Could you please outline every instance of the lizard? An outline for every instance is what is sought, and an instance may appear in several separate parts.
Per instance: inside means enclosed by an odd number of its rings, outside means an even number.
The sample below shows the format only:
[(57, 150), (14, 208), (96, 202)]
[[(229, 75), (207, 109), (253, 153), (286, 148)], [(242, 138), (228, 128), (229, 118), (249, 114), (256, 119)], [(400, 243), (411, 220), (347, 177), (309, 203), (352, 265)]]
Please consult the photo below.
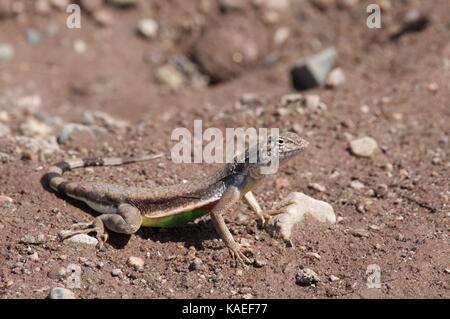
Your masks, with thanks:
[[(226, 163), (223, 168), (208, 177), (196, 179), (190, 182), (151, 188), (128, 187), (117, 184), (94, 182), (82, 182), (69, 181), (62, 176), (64, 172), (77, 168), (99, 166), (111, 166), (129, 164), (154, 159), (164, 154), (127, 158), (79, 159), (60, 162), (50, 167), (43, 179), (53, 191), (83, 202), (100, 214), (93, 221), (85, 223), (77, 223), (59, 233), (62, 240), (78, 234), (86, 234), (95, 233), (98, 240), (98, 247), (102, 248), (108, 237), (107, 230), (124, 234), (135, 234), (141, 226), (150, 227), (170, 227), (190, 222), (204, 215), (209, 214), (213, 225), (222, 240), (228, 248), (232, 257), (236, 261), (250, 263), (241, 246), (235, 241), (224, 220), (223, 215), (232, 211), (241, 199), (245, 199), (251, 208), (259, 217), (263, 224), (273, 216), (264, 213), (252, 192), (268, 175), (260, 170), (268, 164), (262, 161), (260, 156), (254, 161), (250, 161), (251, 155), (260, 152), (257, 145), (250, 145), (244, 153), (244, 160), (239, 160), (237, 155), (231, 163)], [(274, 149), (280, 166), (305, 149), (309, 143), (293, 132), (282, 133), (267, 144), (269, 152)]]

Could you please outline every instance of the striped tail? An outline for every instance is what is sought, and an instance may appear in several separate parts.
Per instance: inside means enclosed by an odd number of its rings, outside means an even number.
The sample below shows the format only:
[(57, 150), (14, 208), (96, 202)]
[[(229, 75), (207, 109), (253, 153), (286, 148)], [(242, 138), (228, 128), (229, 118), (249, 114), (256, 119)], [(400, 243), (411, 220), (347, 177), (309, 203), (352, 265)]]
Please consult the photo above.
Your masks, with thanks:
[(48, 171), (43, 177), (43, 179), (51, 189), (60, 193), (60, 189), (63, 184), (67, 183), (67, 181), (63, 176), (64, 172), (77, 168), (100, 166), (113, 166), (124, 165), (137, 162), (146, 161), (162, 157), (164, 154), (160, 153), (155, 155), (147, 155), (139, 157), (125, 158), (121, 158), (77, 159), (66, 161), (62, 161), (51, 166)]

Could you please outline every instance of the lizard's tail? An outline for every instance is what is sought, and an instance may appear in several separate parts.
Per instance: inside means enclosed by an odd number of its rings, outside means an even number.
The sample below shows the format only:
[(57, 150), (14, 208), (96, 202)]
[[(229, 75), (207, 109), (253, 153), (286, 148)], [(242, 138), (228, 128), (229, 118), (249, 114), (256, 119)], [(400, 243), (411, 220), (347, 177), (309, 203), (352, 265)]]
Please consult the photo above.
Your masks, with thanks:
[(75, 159), (66, 161), (62, 161), (51, 166), (47, 172), (43, 177), (43, 179), (51, 189), (55, 191), (59, 191), (60, 187), (68, 181), (63, 177), (64, 172), (77, 168), (87, 167), (102, 166), (112, 166), (123, 165), (138, 162), (150, 160), (162, 157), (165, 154), (161, 154), (140, 156), (141, 157), (121, 158), (78, 159)]

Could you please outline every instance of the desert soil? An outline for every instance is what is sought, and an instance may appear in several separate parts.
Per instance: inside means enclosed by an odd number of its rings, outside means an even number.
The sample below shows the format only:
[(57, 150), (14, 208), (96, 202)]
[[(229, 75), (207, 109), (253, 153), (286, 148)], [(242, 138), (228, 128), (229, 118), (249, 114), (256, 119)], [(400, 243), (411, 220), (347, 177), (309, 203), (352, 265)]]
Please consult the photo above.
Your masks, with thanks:
[[(419, 1), (382, 1), (382, 29), (368, 29), (366, 23), (368, 1), (321, 1), (330, 5), (321, 10), (310, 1), (253, 1), (232, 9), (234, 1), (225, 1), (227, 10), (221, 10), (217, 1), (141, 1), (135, 6), (120, 9), (102, 3), (89, 14), (82, 8), (81, 29), (67, 29), (65, 7), (39, 5), (36, 11), (36, 1), (17, 1), (25, 6), (0, 16), (0, 42), (14, 48), (0, 60), (0, 194), (2, 198), (0, 213), (0, 297), (5, 298), (45, 298), (53, 287), (69, 287), (78, 298), (450, 298), (449, 196), (450, 70), (450, 5), (447, 0)], [(92, 220), (95, 213), (84, 205), (61, 197), (43, 187), (41, 177), (52, 163), (70, 157), (125, 156), (168, 151), (173, 145), (170, 135), (177, 126), (192, 129), (194, 119), (203, 119), (203, 127), (276, 127), (297, 132), (311, 143), (307, 150), (254, 193), (265, 209), (295, 190), (331, 204), (339, 220), (334, 226), (308, 219), (293, 230), (293, 248), (270, 236), (259, 224), (247, 205), (242, 204), (225, 219), (237, 241), (251, 246), (261, 265), (232, 267), (228, 253), (207, 217), (185, 226), (168, 229), (141, 229), (132, 237), (111, 233), (105, 249), (100, 251), (91, 245), (58, 241), (57, 233), (75, 222)], [(69, 179), (110, 182), (150, 187), (205, 176), (217, 168), (211, 165), (173, 164), (168, 158), (126, 166), (68, 172)], [(301, 94), (318, 96), (326, 107), (308, 108), (296, 104), (280, 105), (283, 94), (294, 93), (290, 79), (290, 68), (298, 59), (332, 46), (338, 51), (338, 63), (345, 75), (345, 83), (332, 89), (319, 87)], [(401, 25), (407, 10), (416, 10), (431, 21), (422, 31), (406, 33), (394, 42), (388, 34)], [(368, 135), (378, 142), (378, 151), (369, 158), (356, 157), (349, 150), (349, 141)], [(153, 18), (160, 27), (151, 40), (135, 33), (139, 19)], [(304, 287), (296, 284), (296, 275), (300, 268), (310, 268), (321, 278), (317, 284)], [(103, 111), (117, 121), (85, 126), (86, 111)], [(377, 264), (381, 270), (381, 289), (366, 287), (368, 265)], [(54, 139), (68, 123), (75, 123), (87, 131), (76, 132), (59, 144)], [(193, 60), (193, 72), (181, 73), (172, 65), (176, 56)], [(80, 288), (70, 288), (69, 264), (81, 266)], [(144, 265), (140, 270), (126, 263), (131, 256), (142, 258)], [(160, 67), (169, 64), (169, 79), (156, 76)], [(195, 258), (202, 261), (198, 270), (190, 266)], [(208, 86), (202, 73), (208, 72), (212, 80)], [(283, 43), (281, 27), (290, 32)], [(37, 145), (47, 139), (51, 145)], [(229, 57), (241, 49), (245, 53)], [(274, 45), (274, 33), (280, 41)]]

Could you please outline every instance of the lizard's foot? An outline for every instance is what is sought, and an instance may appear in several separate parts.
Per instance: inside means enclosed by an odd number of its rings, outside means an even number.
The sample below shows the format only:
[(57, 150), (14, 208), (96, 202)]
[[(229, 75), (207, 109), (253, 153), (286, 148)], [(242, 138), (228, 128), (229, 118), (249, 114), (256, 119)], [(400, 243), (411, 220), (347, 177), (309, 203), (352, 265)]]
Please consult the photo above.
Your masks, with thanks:
[(68, 230), (63, 230), (59, 232), (59, 236), (61, 240), (64, 240), (78, 234), (84, 234), (95, 233), (98, 241), (97, 248), (100, 249), (102, 248), (108, 237), (108, 234), (105, 229), (102, 221), (96, 218), (94, 221), (86, 223), (76, 223), (71, 226)]
[(229, 247), (230, 254), (236, 264), (239, 262), (246, 264), (251, 264), (254, 262), (248, 258), (244, 252), (246, 252), (251, 255), (253, 255), (253, 251), (251, 249), (247, 248), (243, 248), (239, 245), (237, 244), (232, 247)]
[(268, 221), (270, 221), (274, 216), (282, 214), (289, 212), (287, 211), (289, 207), (289, 206), (297, 203), (294, 201), (289, 201), (287, 202), (282, 204), (276, 205), (271, 209), (264, 211), (259, 215), (262, 221), (264, 227), (265, 226), (266, 226)]

